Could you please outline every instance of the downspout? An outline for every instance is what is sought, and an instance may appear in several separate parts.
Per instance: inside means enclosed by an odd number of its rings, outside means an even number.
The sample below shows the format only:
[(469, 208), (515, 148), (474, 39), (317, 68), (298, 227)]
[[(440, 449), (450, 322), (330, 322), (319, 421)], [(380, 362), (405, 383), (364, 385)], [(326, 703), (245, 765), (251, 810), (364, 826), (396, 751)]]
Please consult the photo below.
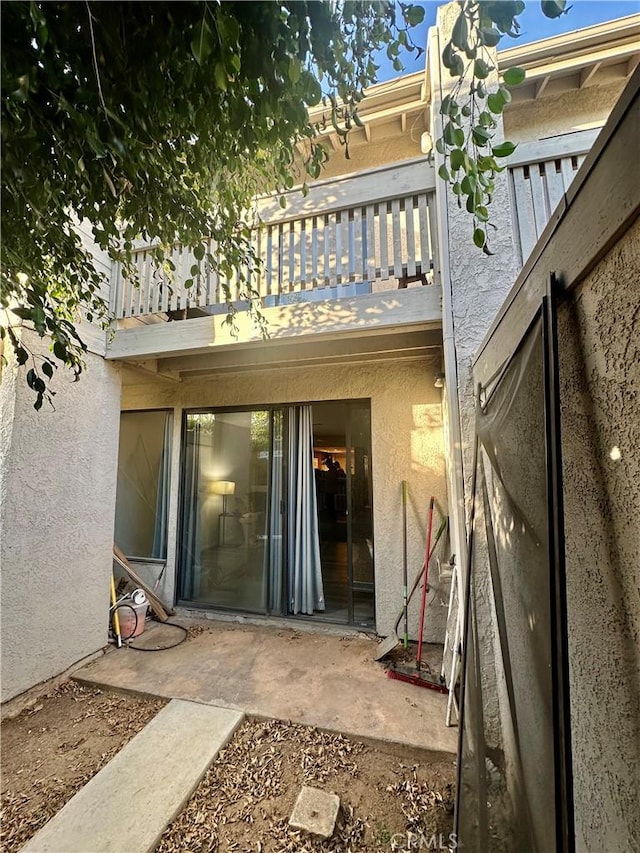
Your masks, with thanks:
[[(446, 193), (448, 189), (437, 175), (439, 167), (444, 161), (434, 147), (436, 186), (437, 239), (440, 262), (440, 275), (442, 295), (443, 350), (445, 375), (445, 392), (448, 420), (449, 455), (447, 471), (451, 497), (449, 505), (453, 550), (456, 556), (456, 567), (459, 608), (458, 621), (464, 609), (464, 586), (462, 582), (462, 569), (466, 563), (467, 546), (461, 425), (458, 392), (458, 371), (454, 327), (452, 293), (449, 259), (449, 225)], [(440, 68), (440, 53), (439, 34), (436, 26), (429, 29), (429, 43), (428, 50), (431, 86), (431, 131), (434, 140), (440, 137), (442, 132), (441, 119), (438, 106), (442, 98)], [(458, 630), (455, 635), (460, 639)]]

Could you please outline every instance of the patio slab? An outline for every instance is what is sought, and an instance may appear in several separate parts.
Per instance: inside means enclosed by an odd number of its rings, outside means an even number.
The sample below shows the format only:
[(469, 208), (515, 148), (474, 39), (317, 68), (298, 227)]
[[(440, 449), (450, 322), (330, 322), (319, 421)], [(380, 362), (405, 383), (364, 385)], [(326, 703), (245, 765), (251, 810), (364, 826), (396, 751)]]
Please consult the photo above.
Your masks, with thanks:
[[(205, 630), (177, 647), (153, 653), (125, 649), (114, 650), (73, 674), (77, 680), (105, 687), (211, 704), (259, 717), (274, 718), (340, 732), (357, 738), (380, 741), (438, 752), (456, 753), (457, 729), (444, 726), (447, 696), (385, 677), (384, 667), (373, 660), (377, 640), (360, 635), (336, 636), (280, 628), (205, 621), (178, 620), (185, 625), (202, 624)], [(175, 641), (176, 629), (153, 624), (144, 633), (145, 643), (152, 646)]]

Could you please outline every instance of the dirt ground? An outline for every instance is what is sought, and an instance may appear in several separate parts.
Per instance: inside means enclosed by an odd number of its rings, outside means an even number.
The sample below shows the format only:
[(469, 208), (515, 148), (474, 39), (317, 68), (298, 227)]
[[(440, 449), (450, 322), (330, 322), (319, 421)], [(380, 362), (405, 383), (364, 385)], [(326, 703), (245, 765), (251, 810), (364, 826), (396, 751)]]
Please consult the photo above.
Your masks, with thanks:
[(68, 681), (15, 718), (3, 721), (1, 727), (1, 753), (2, 775), (1, 787), (2, 829), (0, 851), (10, 853), (18, 850), (40, 828), (160, 710), (166, 701), (126, 696), (81, 686), (72, 681)]
[[(374, 853), (408, 849), (407, 832), (426, 836), (425, 846), (434, 834), (447, 839), (452, 830), (455, 769), (453, 759), (433, 761), (414, 760), (309, 727), (278, 722), (252, 720), (245, 723), (209, 770), (187, 806), (166, 830), (157, 849), (159, 853), (219, 851), (223, 853), (294, 853), (329, 851), (345, 853)], [(339, 795), (342, 808), (338, 828), (330, 842), (315, 842), (288, 827), (288, 820), (302, 784), (314, 786)]]
[[(233, 853), (301, 853), (315, 851), (366, 853), (408, 849), (407, 833), (446, 837), (451, 833), (455, 771), (452, 757), (434, 761), (406, 752), (401, 755), (308, 727), (278, 721), (247, 721), (212, 766), (184, 810), (165, 831), (158, 849), (162, 853), (214, 851)], [(17, 717), (2, 722), (2, 835), (0, 846), (1, 853), (14, 853), (42, 826), (162, 708), (164, 701), (120, 695), (67, 682)], [(315, 842), (288, 827), (288, 819), (302, 784), (310, 785), (338, 794), (342, 805), (337, 831), (329, 842)]]

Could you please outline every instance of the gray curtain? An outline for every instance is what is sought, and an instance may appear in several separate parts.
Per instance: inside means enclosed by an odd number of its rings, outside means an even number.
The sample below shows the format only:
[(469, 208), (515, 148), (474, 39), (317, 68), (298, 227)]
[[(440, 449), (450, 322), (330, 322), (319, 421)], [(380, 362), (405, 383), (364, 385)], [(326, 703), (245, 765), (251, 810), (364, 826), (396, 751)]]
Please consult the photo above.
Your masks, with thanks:
[(171, 432), (172, 418), (171, 413), (167, 412), (165, 417), (162, 454), (159, 466), (156, 501), (154, 536), (151, 557), (166, 560), (169, 490), (171, 446)]
[(312, 615), (315, 610), (323, 611), (325, 607), (320, 555), (315, 477), (313, 466), (313, 432), (312, 409), (310, 405), (289, 408), (288, 414), (289, 428), (288, 468), (288, 505), (289, 606), (291, 613)]
[(271, 466), (269, 539), (269, 547), (264, 556), (268, 561), (269, 580), (269, 612), (282, 614), (283, 603), (282, 599), (283, 587), (282, 583), (283, 563), (283, 518), (281, 509), (283, 498), (283, 448), (284, 444), (283, 435), (284, 420), (282, 411), (275, 411), (273, 415), (273, 432)]

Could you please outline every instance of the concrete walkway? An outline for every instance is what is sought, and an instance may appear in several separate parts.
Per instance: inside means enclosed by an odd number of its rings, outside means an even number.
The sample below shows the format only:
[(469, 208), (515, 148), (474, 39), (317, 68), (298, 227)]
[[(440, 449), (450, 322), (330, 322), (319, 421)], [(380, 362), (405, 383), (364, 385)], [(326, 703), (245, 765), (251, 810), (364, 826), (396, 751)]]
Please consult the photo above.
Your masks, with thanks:
[[(342, 637), (283, 628), (255, 626), (210, 621), (202, 623), (205, 631), (172, 649), (151, 653), (127, 649), (115, 650), (73, 674), (78, 680), (101, 686), (205, 703), (240, 711), (252, 716), (289, 720), (366, 739), (372, 739), (439, 752), (456, 753), (457, 729), (444, 726), (447, 697), (433, 691), (387, 679), (383, 666), (373, 660), (377, 641), (360, 635)], [(151, 646), (168, 644), (178, 638), (178, 630), (152, 624), (139, 639)]]
[(20, 853), (147, 853), (155, 849), (166, 826), (183, 808), (209, 766), (244, 718), (240, 712), (177, 700), (169, 703), (23, 847)]

